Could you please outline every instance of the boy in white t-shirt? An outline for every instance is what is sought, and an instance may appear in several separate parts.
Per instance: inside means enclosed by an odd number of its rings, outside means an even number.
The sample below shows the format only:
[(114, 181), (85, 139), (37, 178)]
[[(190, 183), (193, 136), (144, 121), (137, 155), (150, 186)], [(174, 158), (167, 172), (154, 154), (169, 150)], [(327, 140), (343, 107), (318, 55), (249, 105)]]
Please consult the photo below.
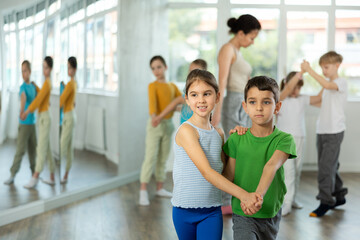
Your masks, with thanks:
[(309, 62), (305, 61), (301, 64), (302, 71), (307, 72), (316, 80), (321, 84), (324, 89), (322, 96), (321, 108), (319, 117), (317, 123), (317, 139), (318, 161), (318, 182), (319, 192), (316, 198), (320, 200), (320, 206), (309, 214), (312, 217), (322, 217), (327, 211), (345, 203), (345, 197), (348, 189), (343, 187), (343, 183), (338, 172), (340, 147), (344, 136), (345, 126), (345, 115), (344, 110), (347, 99), (347, 83), (345, 79), (339, 78), (338, 69), (343, 59), (341, 55), (333, 51), (331, 51), (321, 56), (319, 61), (323, 74), (329, 81), (318, 74), (311, 68)]

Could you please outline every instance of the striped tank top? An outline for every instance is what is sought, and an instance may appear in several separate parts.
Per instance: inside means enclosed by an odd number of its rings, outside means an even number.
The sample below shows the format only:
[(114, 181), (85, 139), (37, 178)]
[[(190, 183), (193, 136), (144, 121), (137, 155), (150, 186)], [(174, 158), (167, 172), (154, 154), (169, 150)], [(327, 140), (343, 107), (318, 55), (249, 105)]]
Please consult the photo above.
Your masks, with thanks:
[[(175, 156), (173, 170), (173, 179), (174, 183), (173, 196), (171, 201), (173, 206), (185, 208), (205, 208), (221, 206), (222, 202), (221, 191), (206, 180), (182, 147), (176, 144), (174, 140), (174, 154)], [(223, 168), (223, 164), (221, 160), (222, 142), (222, 138), (214, 127), (209, 130), (201, 129), (187, 121), (182, 124), (189, 124), (198, 131), (199, 137), (199, 142), (212, 168), (216, 171), (221, 174)], [(180, 129), (180, 126), (177, 131)]]

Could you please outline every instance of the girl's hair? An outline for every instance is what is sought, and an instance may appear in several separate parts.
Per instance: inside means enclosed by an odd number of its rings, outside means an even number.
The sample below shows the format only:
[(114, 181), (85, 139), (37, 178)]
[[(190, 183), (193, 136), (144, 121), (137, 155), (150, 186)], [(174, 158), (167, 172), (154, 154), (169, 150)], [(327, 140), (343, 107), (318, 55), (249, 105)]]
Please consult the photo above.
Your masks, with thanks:
[(24, 60), (22, 63), (22, 67), (24, 65), (26, 65), (27, 69), (31, 72), (31, 65), (29, 61), (28, 60)]
[[(287, 78), (282, 79), (281, 83), (280, 84), (280, 90), (281, 92), (284, 88), (286, 83), (287, 83), (298, 73), (295, 71), (293, 71), (289, 73), (286, 77)], [(297, 86), (302, 87), (304, 85), (304, 81), (302, 79), (298, 81)]]
[(44, 60), (50, 69), (54, 68), (53, 67), (53, 61), (52, 57), (48, 56), (47, 55), (44, 59)]
[(153, 56), (150, 61), (150, 67), (152, 63), (152, 62), (156, 60), (157, 60), (161, 61), (164, 65), (166, 67), (167, 66), (165, 60), (162, 56), (158, 55), (154, 56)]
[(244, 34), (247, 34), (254, 30), (261, 30), (261, 25), (259, 21), (253, 16), (248, 14), (244, 14), (246, 15), (240, 15), (238, 19), (234, 18), (232, 18), (228, 19), (227, 24), (230, 28), (229, 33), (237, 34), (239, 31), (243, 31)]
[(77, 61), (75, 57), (72, 56), (68, 58), (68, 62), (73, 69), (77, 69)]
[(205, 60), (201, 59), (197, 59), (193, 61), (192, 64), (195, 64), (201, 67), (201, 69), (206, 70), (207, 70), (207, 62)]
[(199, 81), (203, 81), (207, 84), (214, 88), (216, 95), (219, 91), (219, 88), (215, 78), (213, 74), (206, 70), (196, 69), (194, 69), (188, 74), (186, 82), (185, 93), (187, 96), (190, 87), (194, 82)]

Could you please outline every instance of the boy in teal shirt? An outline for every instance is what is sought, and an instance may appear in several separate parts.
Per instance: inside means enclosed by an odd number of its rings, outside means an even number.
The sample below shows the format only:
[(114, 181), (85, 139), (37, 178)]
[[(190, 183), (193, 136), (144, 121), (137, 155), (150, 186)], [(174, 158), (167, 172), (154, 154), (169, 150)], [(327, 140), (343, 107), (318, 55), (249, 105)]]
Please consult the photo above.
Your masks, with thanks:
[(246, 112), (252, 121), (252, 127), (243, 135), (232, 134), (223, 147), (224, 152), (229, 158), (229, 160), (225, 175), (227, 177), (237, 185), (249, 192), (257, 192), (262, 196), (263, 200), (262, 207), (256, 213), (252, 212), (243, 205), (240, 200), (234, 197), (232, 199), (234, 239), (276, 239), (279, 228), (281, 216), (281, 208), (286, 191), (286, 187), (284, 181), (284, 171), (282, 166), (287, 159), (296, 157), (296, 148), (294, 140), (292, 136), (277, 129), (273, 124), (273, 116), (278, 113), (281, 107), (281, 102), (279, 102), (279, 88), (275, 80), (264, 76), (258, 76), (249, 80), (245, 88), (245, 100), (242, 104)]

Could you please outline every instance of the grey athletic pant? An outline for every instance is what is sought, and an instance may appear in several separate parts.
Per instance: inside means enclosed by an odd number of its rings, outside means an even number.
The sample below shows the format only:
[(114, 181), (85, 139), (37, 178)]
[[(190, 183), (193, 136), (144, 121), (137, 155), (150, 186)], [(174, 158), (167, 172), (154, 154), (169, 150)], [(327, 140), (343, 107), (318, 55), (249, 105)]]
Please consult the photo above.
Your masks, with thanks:
[(233, 222), (233, 228), (234, 240), (275, 240), (278, 234), (281, 217), (281, 208), (278, 213), (272, 218), (261, 218), (245, 217), (240, 215), (234, 214), (232, 218)]
[(344, 137), (344, 132), (333, 134), (317, 134), (318, 165), (318, 184), (319, 192), (316, 198), (321, 201), (322, 204), (333, 205), (335, 204), (336, 200), (342, 200), (347, 193), (347, 188), (343, 188), (343, 183), (338, 172), (339, 166), (339, 161), (340, 147)]

